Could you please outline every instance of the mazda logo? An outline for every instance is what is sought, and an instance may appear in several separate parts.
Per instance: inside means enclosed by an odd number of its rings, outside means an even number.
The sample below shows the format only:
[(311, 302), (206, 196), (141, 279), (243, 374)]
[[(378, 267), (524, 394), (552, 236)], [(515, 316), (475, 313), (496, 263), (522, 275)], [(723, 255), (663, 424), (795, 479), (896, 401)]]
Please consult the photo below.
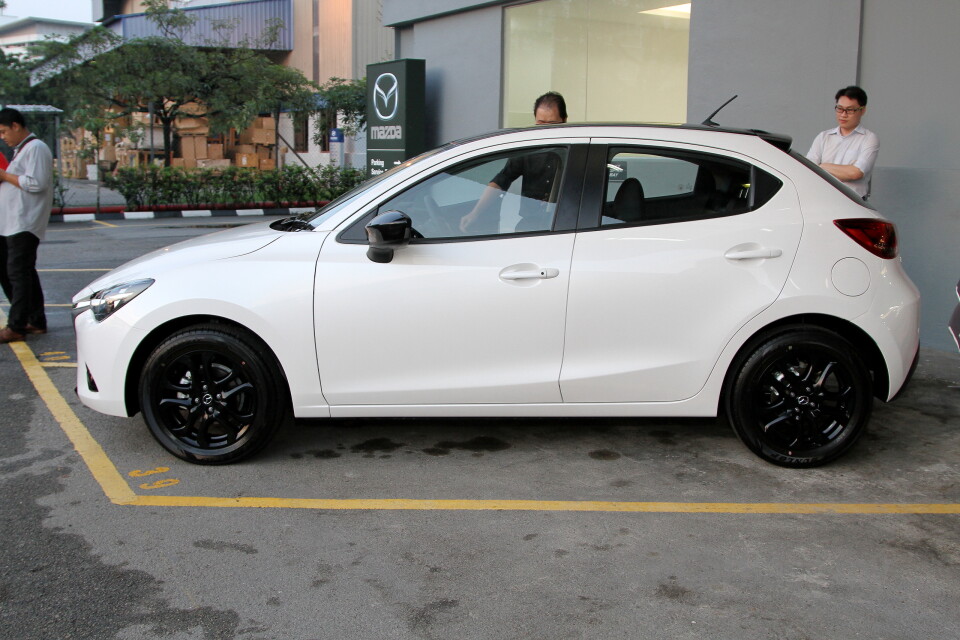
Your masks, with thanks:
[(399, 106), (399, 82), (395, 75), (391, 73), (384, 73), (377, 78), (374, 84), (374, 109), (378, 117), (384, 121), (388, 121), (392, 119), (396, 116)]

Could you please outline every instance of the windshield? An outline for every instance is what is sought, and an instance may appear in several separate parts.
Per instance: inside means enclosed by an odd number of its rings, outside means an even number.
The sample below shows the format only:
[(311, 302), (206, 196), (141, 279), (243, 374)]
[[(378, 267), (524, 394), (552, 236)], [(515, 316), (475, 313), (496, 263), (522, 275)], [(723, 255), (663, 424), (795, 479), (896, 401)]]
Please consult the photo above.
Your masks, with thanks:
[(864, 200), (861, 196), (848, 186), (815, 163), (793, 149), (790, 153), (790, 155), (808, 167), (823, 178), (849, 198), (858, 204), (876, 210), (870, 203)]
[(446, 145), (424, 153), (395, 166), (388, 170), (366, 180), (357, 186), (333, 200), (323, 207), (305, 217), (305, 221), (315, 228), (319, 226), (322, 222), (344, 209), (371, 187), (401, 170), (444, 150), (451, 145)]

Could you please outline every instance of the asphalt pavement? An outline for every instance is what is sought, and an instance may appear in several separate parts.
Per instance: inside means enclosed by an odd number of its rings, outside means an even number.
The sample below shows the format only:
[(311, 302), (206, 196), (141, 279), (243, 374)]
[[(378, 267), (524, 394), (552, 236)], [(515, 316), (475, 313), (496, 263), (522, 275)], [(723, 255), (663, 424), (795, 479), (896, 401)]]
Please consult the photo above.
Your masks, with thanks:
[(0, 349), (0, 640), (69, 639), (168, 640), (455, 639), (590, 639), (887, 640), (960, 637), (960, 353), (923, 350), (915, 379), (896, 403), (876, 403), (868, 433), (846, 457), (820, 469), (792, 470), (769, 465), (747, 451), (721, 420), (297, 420), (262, 454), (235, 466), (200, 467), (170, 457), (152, 440), (141, 419), (101, 416), (79, 405), (73, 392), (77, 374), (69, 305), (70, 296), (103, 271), (157, 247), (247, 221), (177, 219), (53, 224), (39, 254), (51, 332)]

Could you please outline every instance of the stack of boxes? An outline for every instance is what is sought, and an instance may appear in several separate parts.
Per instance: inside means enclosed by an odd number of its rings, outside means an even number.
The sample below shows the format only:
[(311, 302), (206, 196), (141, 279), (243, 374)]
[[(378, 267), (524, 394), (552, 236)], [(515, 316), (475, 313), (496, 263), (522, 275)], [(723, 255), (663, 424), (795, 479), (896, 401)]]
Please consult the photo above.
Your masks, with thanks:
[(276, 141), (276, 121), (271, 117), (258, 117), (250, 127), (238, 134), (233, 130), (223, 136), (215, 137), (216, 142), (211, 142), (206, 118), (200, 117), (179, 118), (176, 124), (179, 137), (179, 145), (177, 154), (172, 160), (172, 165), (189, 169), (234, 166), (266, 170), (276, 168), (274, 149)]
[[(274, 151), (276, 141), (276, 120), (271, 117), (257, 117), (249, 128), (241, 132), (236, 137), (237, 142), (228, 150), (235, 166), (254, 168), (263, 170), (276, 169), (276, 163)], [(232, 141), (234, 131), (228, 136)]]
[[(175, 143), (170, 166), (188, 169), (235, 166), (264, 170), (276, 169), (276, 120), (272, 117), (257, 117), (249, 128), (238, 133), (232, 129), (227, 134), (211, 137), (208, 120), (198, 108), (192, 111), (186, 108), (188, 115), (178, 118), (174, 124)], [(163, 129), (158, 119), (151, 122), (148, 113), (133, 113), (131, 123), (140, 125), (143, 134), (135, 144), (129, 140), (117, 140), (111, 128), (104, 135), (98, 159), (104, 161), (117, 161), (120, 166), (136, 166), (147, 162), (151, 148), (156, 158), (161, 158), (163, 150)], [(80, 142), (87, 133), (79, 129), (76, 136), (62, 137), (60, 145), (64, 177), (86, 178), (86, 168), (78, 157)]]
[(85, 168), (81, 166), (78, 156), (79, 144), (77, 139), (71, 134), (60, 139), (60, 162), (64, 178), (80, 178), (85, 177)]

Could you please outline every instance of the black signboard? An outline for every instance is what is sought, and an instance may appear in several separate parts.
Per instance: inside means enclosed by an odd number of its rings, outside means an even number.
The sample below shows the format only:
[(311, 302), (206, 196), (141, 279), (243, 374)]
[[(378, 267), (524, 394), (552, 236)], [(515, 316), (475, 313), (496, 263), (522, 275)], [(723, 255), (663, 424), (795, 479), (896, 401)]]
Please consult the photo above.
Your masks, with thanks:
[(425, 99), (425, 60), (403, 59), (389, 62), (367, 65), (367, 171), (369, 176), (377, 175), (424, 151), (425, 141), (424, 109)]

